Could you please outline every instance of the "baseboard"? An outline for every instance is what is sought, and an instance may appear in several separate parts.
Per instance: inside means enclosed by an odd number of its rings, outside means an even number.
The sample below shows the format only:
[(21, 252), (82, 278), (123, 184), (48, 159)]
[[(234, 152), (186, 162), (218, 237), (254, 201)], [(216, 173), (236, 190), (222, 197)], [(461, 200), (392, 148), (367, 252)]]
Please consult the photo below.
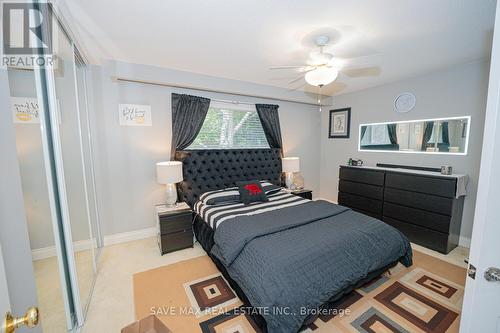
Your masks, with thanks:
[[(147, 228), (133, 231), (104, 236), (104, 246), (108, 246), (121, 243), (148, 238), (156, 236), (157, 231), (156, 227)], [(56, 256), (56, 250), (55, 246), (51, 246), (32, 250), (32, 260), (34, 261), (41, 260)], [(74, 248), (76, 252), (87, 250), (92, 248), (93, 240), (86, 240), (82, 241), (78, 241), (73, 243)]]
[(108, 246), (121, 243), (148, 238), (156, 236), (157, 232), (157, 227), (151, 227), (149, 228), (141, 229), (133, 231), (104, 236), (104, 246)]
[[(55, 257), (57, 253), (56, 250), (55, 246), (49, 246), (51, 247), (46, 247), (32, 250), (32, 260), (34, 261), (46, 259), (51, 257)], [(80, 241), (77, 241), (73, 243), (73, 245), (75, 252), (78, 252), (90, 249), (94, 247), (96, 247), (92, 245), (97, 242), (94, 240), (84, 240)]]

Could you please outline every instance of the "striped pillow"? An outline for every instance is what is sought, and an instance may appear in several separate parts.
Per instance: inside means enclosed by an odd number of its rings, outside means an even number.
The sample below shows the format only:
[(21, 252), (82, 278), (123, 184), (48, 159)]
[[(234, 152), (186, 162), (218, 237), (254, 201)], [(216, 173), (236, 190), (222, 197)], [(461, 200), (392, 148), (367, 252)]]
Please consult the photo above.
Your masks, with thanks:
[[(201, 195), (199, 199), (202, 202), (207, 205), (225, 205), (237, 203), (241, 203), (240, 193), (237, 186), (228, 188), (206, 192)], [(282, 188), (271, 183), (265, 180), (259, 181), (266, 195), (270, 195), (279, 192)]]

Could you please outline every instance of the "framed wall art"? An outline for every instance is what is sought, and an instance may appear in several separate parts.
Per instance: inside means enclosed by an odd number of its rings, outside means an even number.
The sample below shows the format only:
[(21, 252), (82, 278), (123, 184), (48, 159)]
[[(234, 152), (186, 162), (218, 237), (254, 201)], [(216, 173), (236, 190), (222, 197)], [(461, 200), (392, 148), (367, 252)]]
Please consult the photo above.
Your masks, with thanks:
[(330, 110), (329, 117), (329, 138), (350, 138), (350, 128), (351, 108), (343, 108), (341, 109)]

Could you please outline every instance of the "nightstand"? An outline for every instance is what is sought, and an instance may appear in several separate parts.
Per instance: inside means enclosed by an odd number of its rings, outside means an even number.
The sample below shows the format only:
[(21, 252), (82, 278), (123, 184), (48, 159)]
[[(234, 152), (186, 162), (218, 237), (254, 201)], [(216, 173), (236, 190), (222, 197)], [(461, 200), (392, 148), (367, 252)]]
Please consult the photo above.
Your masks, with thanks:
[(162, 255), (175, 251), (191, 247), (193, 247), (193, 238), (192, 223), (193, 215), (191, 210), (186, 203), (183, 202), (174, 207), (168, 207), (165, 205), (160, 205), (156, 206), (157, 224), (157, 233), (158, 245)]
[(291, 193), (291, 194), (299, 196), (306, 199), (312, 200), (312, 190), (302, 189), (301, 190), (297, 190), (289, 192)]

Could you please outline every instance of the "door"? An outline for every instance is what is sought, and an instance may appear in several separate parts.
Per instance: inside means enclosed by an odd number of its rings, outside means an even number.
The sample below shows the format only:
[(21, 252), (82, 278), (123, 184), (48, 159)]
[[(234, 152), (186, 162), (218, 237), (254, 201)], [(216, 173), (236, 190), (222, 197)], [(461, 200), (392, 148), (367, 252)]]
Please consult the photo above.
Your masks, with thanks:
[[(2, 316), (7, 313), (11, 311), (8, 289), (3, 258), (2, 254), (1, 245), (0, 246), (0, 313)], [(0, 329), (0, 333), (4, 333), (4, 327), (1, 327), (2, 325), (4, 326), (6, 324), (0, 324)]]
[(460, 332), (475, 332), (500, 333), (500, 270), (500, 244), (499, 240), (500, 232), (500, 208), (499, 204), (500, 192), (500, 174), (499, 170), (500, 162), (500, 59), (500, 0), (497, 5), (491, 62), (487, 105), (479, 182), (472, 237), (470, 257), (470, 263), (476, 268), (475, 277), (473, 270), (469, 270), (469, 277), (467, 277)]
[[(15, 145), (15, 134), (10, 112), (4, 112), (10, 110), (9, 99), (9, 84), (6, 70), (0, 68), (0, 154), (1, 158), (0, 169), (0, 291), (0, 333), (4, 332), (4, 318), (7, 310), (11, 310), (16, 315), (22, 315), (29, 307), (37, 305), (37, 298), (36, 287), (26, 221), (21, 184), (21, 180)], [(42, 330), (38, 328), (29, 333), (38, 333)]]
[(1, 245), (0, 246), (0, 313), (5, 316), (0, 323), (0, 333), (10, 333), (14, 329), (18, 327), (24, 327), (34, 328), (38, 326), (39, 320), (39, 313), (37, 307), (32, 307), (28, 309), (24, 316), (19, 318), (12, 316), (6, 275), (4, 263), (2, 254)]

